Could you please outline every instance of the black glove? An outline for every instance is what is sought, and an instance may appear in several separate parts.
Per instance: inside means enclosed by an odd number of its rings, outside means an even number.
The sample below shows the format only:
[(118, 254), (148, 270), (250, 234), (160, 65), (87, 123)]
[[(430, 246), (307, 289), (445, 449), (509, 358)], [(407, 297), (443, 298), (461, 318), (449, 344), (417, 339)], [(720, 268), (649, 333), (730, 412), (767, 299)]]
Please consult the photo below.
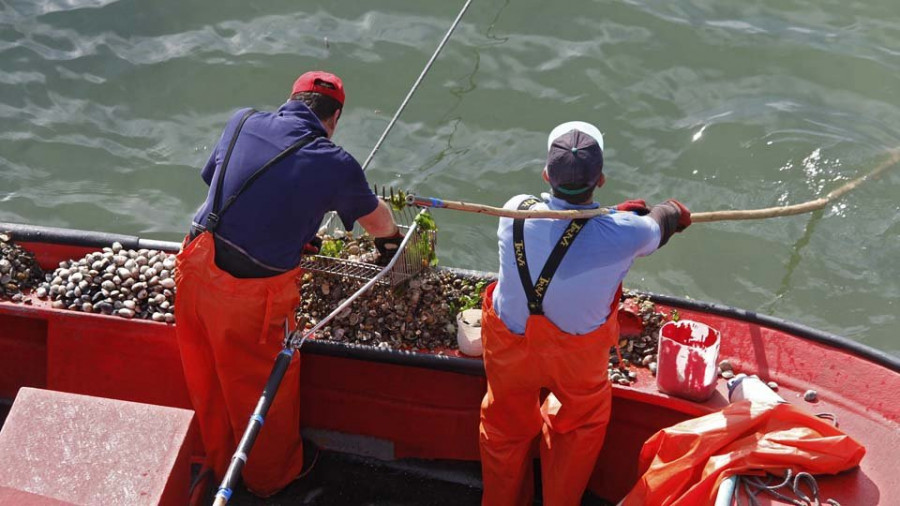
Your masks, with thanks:
[(322, 239), (318, 236), (314, 236), (304, 247), (301, 254), (309, 254), (313, 255), (318, 254), (321, 249), (322, 245)]
[(398, 229), (395, 235), (386, 237), (381, 237), (375, 238), (374, 242), (375, 246), (379, 253), (379, 262), (383, 265), (388, 263), (396, 253), (404, 237)]

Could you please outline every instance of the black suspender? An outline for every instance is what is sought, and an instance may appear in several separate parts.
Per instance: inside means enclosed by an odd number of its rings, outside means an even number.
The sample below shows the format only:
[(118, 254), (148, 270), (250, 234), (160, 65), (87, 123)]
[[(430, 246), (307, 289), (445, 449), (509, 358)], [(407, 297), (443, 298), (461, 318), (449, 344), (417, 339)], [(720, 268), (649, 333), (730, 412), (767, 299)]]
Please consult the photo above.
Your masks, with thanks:
[[(552, 251), (538, 278), (536, 283), (532, 284), (526, 256), (524, 238), (524, 219), (516, 219), (513, 223), (513, 241), (516, 263), (520, 278), (528, 303), (529, 313), (533, 315), (543, 315), (543, 300), (552, 278), (571, 245), (582, 230), (589, 219), (580, 219), (571, 221)], [(540, 201), (535, 198), (527, 198), (517, 206), (519, 210), (527, 210)]]
[[(532, 283), (527, 261), (524, 240), (524, 219), (516, 219), (513, 223), (513, 242), (516, 264), (520, 278), (528, 304), (530, 314), (542, 314), (542, 305), (539, 300), (534, 287)], [(527, 198), (519, 204), (518, 210), (527, 210), (540, 201), (534, 198)]]
[(314, 141), (319, 136), (311, 134), (299, 140), (279, 153), (254, 172), (240, 187), (236, 192), (225, 200), (224, 206), (221, 202), (226, 171), (236, 142), (246, 120), (258, 111), (251, 109), (242, 116), (231, 139), (218, 175), (212, 209), (207, 216), (205, 229), (211, 232), (215, 232), (223, 216), (240, 195), (244, 193), (263, 173), (295, 151)]
[(252, 115), (257, 111), (250, 109), (241, 118), (229, 143), (217, 180), (212, 209), (207, 217), (205, 229), (213, 233), (218, 226), (220, 218), (219, 211), (223, 189), (225, 175), (232, 153), (234, 147), (245, 122)]

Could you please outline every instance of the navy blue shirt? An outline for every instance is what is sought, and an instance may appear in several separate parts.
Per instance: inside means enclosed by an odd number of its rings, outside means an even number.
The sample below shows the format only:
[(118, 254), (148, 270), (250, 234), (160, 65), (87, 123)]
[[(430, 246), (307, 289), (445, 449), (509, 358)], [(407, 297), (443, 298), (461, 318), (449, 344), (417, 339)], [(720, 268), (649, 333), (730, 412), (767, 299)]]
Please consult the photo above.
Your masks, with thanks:
[[(267, 268), (289, 270), (298, 264), (303, 246), (315, 235), (326, 212), (336, 210), (346, 229), (351, 229), (355, 221), (375, 210), (379, 201), (368, 185), (361, 167), (353, 157), (326, 137), (326, 130), (314, 113), (302, 101), (290, 100), (276, 112), (258, 112), (247, 119), (235, 144), (225, 175), (220, 206), (258, 169), (285, 149), (310, 134), (316, 134), (318, 138), (271, 167), (241, 194), (221, 219), (216, 235)], [(248, 109), (243, 109), (236, 112), (229, 120), (201, 175), (210, 188), (207, 198), (194, 217), (194, 223), (205, 226), (207, 217), (212, 208), (222, 163), (240, 119)]]

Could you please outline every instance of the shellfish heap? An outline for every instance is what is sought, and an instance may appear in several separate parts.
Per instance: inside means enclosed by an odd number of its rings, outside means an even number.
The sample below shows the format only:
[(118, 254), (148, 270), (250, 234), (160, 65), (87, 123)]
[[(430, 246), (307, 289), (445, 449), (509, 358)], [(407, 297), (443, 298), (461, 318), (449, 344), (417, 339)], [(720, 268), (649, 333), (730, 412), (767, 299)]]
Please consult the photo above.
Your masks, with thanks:
[(13, 242), (9, 233), (0, 233), (0, 298), (8, 298), (15, 302), (21, 302), (25, 300), (23, 289), (32, 288), (38, 284), (43, 276), (43, 272), (35, 259), (33, 254)]
[(658, 334), (661, 327), (668, 321), (679, 318), (676, 311), (667, 314), (657, 310), (656, 305), (646, 297), (626, 290), (619, 305), (619, 311), (629, 310), (633, 312), (641, 319), (642, 329), (639, 335), (622, 337), (618, 344), (621, 361), (615, 348), (611, 349), (608, 368), (610, 382), (622, 385), (629, 385), (637, 379), (637, 372), (628, 369), (630, 365), (647, 367), (655, 376), (657, 367), (658, 347)]
[[(460, 310), (480, 306), (482, 292), (487, 283), (486, 279), (464, 277), (448, 270), (426, 270), (404, 285), (394, 288), (384, 285), (377, 285), (361, 296), (320, 331), (316, 337), (333, 341), (395, 349), (424, 349), (440, 351), (457, 348), (456, 331), (456, 315)], [(333, 311), (340, 303), (360, 288), (365, 282), (341, 276), (306, 272), (301, 279), (300, 286), (301, 301), (297, 311), (298, 328), (309, 328)], [(378, 257), (371, 240), (364, 236), (355, 239), (349, 234), (341, 247), (334, 246), (331, 237), (323, 237), (322, 253), (334, 253), (341, 258), (374, 262)]]
[(175, 256), (161, 251), (144, 249), (134, 250), (126, 249), (118, 242), (100, 251), (88, 254), (81, 259), (60, 262), (59, 268), (46, 276), (46, 281), (34, 293), (40, 298), (49, 298), (54, 308), (112, 315), (128, 318), (143, 318), (160, 322), (175, 323), (174, 310), (175, 282), (174, 278)]
[[(379, 285), (360, 297), (320, 331), (316, 338), (334, 341), (396, 349), (425, 349), (432, 350), (457, 349), (455, 316), (462, 309), (480, 307), (484, 288), (490, 279), (464, 276), (449, 270), (426, 270), (407, 284), (396, 289)], [(619, 343), (621, 361), (614, 347), (609, 354), (608, 373), (613, 384), (629, 385), (637, 379), (637, 373), (631, 367), (647, 367), (655, 375), (657, 358), (657, 336), (662, 325), (671, 319), (677, 319), (677, 313), (667, 314), (657, 310), (656, 305), (644, 296), (626, 291), (620, 303), (620, 309), (632, 311), (641, 319), (642, 329), (640, 335), (624, 336)], [(311, 328), (365, 283), (342, 276), (306, 272), (300, 282), (301, 301), (297, 311), (298, 327)], [(340, 245), (332, 244), (336, 237), (324, 236), (322, 252), (332, 256), (359, 261), (373, 262), (378, 258), (370, 238), (339, 235)]]

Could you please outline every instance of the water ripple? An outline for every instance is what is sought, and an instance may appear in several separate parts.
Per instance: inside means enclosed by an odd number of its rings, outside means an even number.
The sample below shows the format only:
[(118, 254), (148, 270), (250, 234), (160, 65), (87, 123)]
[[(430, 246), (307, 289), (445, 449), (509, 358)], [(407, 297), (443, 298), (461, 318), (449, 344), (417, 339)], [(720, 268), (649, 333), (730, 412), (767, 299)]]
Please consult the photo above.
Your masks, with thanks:
[[(785, 205), (815, 198), (876, 165), (900, 140), (900, 21), (894, 0), (872, 0), (850, 4), (812, 0), (578, 1), (566, 10), (535, 0), (490, 0), (472, 6), (371, 166), (370, 180), (412, 189), (421, 194), (499, 204), (516, 192), (540, 193), (546, 131), (563, 120), (580, 119), (597, 123), (606, 137), (606, 185), (597, 195), (605, 204), (638, 197), (654, 202), (675, 196), (697, 211)], [(335, 139), (361, 160), (367, 155), (459, 8), (445, 3), (335, 0), (330, 3), (153, 0), (17, 0), (0, 3), (0, 219), (179, 239), (206, 189), (197, 175), (230, 112), (241, 106), (277, 108), (299, 71), (326, 67), (344, 76), (349, 101)], [(628, 281), (632, 286), (763, 310), (892, 350), (900, 281), (900, 210), (896, 206), (900, 175), (893, 172), (819, 214), (759, 222), (698, 225), (651, 258), (638, 262)], [(495, 270), (495, 222), (479, 216), (436, 213), (441, 228), (441, 263)]]

